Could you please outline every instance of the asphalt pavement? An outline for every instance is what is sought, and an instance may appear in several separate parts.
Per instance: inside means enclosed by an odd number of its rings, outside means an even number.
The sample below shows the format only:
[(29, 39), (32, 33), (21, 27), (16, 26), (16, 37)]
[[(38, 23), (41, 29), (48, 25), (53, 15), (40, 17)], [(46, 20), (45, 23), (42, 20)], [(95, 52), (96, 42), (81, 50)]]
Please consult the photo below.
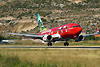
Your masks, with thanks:
[(0, 48), (56, 48), (61, 49), (59, 48), (64, 49), (100, 49), (100, 46), (0, 46)]

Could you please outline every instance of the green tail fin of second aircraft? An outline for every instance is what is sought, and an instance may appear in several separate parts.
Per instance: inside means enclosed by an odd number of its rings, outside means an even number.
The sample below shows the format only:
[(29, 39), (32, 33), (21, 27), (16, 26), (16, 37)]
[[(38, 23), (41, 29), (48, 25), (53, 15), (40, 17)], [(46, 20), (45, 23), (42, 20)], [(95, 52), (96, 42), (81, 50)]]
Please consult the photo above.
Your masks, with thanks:
[(41, 32), (45, 30), (47, 30), (44, 26), (39, 15), (39, 13), (37, 13), (37, 18), (39, 29), (40, 33)]

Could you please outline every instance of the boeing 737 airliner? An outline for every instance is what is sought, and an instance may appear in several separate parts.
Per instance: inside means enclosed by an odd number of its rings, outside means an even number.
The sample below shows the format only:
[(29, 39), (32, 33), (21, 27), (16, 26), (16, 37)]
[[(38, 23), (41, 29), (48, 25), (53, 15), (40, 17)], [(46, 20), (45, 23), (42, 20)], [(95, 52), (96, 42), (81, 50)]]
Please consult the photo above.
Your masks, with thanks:
[[(97, 32), (92, 34), (80, 35), (80, 34), (82, 31), (82, 29), (80, 25), (75, 23), (66, 24), (58, 27), (53, 28), (48, 30), (44, 27), (40, 17), (38, 13), (37, 14), (37, 19), (39, 27), (40, 33), (39, 33), (36, 35), (25, 34), (13, 33), (8, 33), (11, 35), (17, 35), (26, 37), (36, 39), (40, 39), (44, 41), (45, 43), (46, 41), (48, 46), (52, 46), (52, 42), (61, 41), (66, 41), (64, 44), (65, 47), (67, 45), (68, 47), (69, 43), (67, 41), (70, 39), (75, 39), (75, 43), (76, 42), (82, 41), (85, 36), (95, 35), (99, 33), (99, 30), (97, 26)], [(1, 27), (3, 31), (4, 32), (3, 28)]]

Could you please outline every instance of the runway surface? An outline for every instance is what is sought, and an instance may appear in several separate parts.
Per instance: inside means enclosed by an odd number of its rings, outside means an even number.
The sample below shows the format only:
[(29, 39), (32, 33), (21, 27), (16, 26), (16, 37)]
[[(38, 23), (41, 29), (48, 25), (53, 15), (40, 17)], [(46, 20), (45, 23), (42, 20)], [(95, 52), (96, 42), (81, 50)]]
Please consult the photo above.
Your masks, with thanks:
[(100, 46), (0, 46), (0, 48), (34, 48), (32, 49), (37, 48), (37, 49), (40, 48), (55, 48), (68, 49), (100, 49)]

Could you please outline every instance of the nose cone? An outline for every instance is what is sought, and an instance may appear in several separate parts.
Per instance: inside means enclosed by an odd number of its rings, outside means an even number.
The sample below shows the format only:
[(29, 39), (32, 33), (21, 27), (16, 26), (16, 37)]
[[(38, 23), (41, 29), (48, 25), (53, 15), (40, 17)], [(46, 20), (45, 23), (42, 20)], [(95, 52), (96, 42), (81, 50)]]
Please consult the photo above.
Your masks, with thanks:
[(82, 29), (80, 26), (78, 29), (78, 33), (81, 33)]
[(75, 30), (75, 35), (79, 35), (81, 33), (82, 29), (81, 27), (77, 27)]

